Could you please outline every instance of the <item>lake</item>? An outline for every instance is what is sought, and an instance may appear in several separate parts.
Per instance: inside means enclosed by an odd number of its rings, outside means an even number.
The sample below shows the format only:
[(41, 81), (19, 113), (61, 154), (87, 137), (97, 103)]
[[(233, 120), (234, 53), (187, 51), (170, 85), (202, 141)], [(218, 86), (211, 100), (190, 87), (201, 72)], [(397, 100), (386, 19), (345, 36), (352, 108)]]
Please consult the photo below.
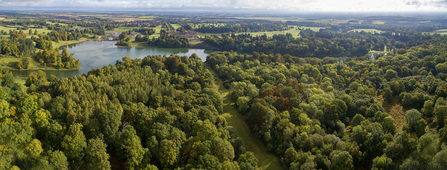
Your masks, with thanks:
[[(133, 59), (138, 58), (143, 58), (149, 55), (164, 55), (169, 56), (170, 54), (174, 54), (182, 56), (190, 56), (195, 53), (205, 62), (207, 55), (213, 51), (211, 50), (198, 49), (180, 48), (154, 48), (156, 47), (148, 48), (124, 48), (115, 46), (116, 41), (87, 41), (79, 43), (66, 46), (69, 53), (75, 53), (74, 58), (76, 59), (80, 59), (80, 65), (83, 69), (75, 70), (45, 70), (48, 76), (52, 74), (60, 78), (63, 78), (86, 74), (93, 68), (102, 68), (104, 65), (115, 64), (117, 59), (121, 61), (123, 57), (128, 56)], [(31, 73), (35, 70), (25, 70), (21, 71), (15, 70), (11, 70), (14, 76), (27, 77)]]

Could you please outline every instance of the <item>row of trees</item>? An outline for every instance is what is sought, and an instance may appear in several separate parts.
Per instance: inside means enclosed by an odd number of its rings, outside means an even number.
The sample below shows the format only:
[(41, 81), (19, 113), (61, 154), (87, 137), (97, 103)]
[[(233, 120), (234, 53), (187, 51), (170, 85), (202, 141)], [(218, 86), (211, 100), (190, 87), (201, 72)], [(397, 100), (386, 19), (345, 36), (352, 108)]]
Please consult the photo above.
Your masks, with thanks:
[(35, 48), (32, 40), (28, 39), (23, 39), (19, 38), (21, 39), (10, 39), (0, 40), (0, 54), (2, 54), (6, 56), (14, 56), (18, 57), (27, 56), (32, 56), (35, 52)]

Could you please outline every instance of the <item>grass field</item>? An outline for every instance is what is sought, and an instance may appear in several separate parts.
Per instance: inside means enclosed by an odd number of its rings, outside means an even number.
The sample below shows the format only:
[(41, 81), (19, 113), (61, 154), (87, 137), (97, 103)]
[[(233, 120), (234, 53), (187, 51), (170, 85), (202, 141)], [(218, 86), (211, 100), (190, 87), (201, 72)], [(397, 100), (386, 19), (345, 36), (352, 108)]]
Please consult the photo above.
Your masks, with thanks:
[(375, 33), (373, 32), (379, 33), (386, 32), (384, 31), (383, 31), (375, 29), (354, 29), (349, 31), (353, 32), (358, 31), (358, 32), (365, 31), (363, 32)]
[[(294, 27), (287, 30), (282, 31), (260, 32), (248, 32), (253, 36), (263, 35), (265, 34), (269, 37), (271, 37), (276, 34), (285, 34), (289, 33), (292, 34), (293, 37), (299, 37), (300, 30), (297, 30), (298, 26), (291, 26), (289, 27)], [(300, 27), (298, 28), (305, 29), (311, 29), (313, 31), (318, 32), (321, 28), (325, 28), (323, 27)]]
[(229, 92), (223, 85), (221, 79), (219, 79), (215, 72), (206, 64), (207, 70), (208, 68), (216, 79), (215, 84), (215, 89), (221, 92), (224, 102), (224, 114), (222, 114), (225, 118), (229, 125), (235, 128), (239, 136), (243, 139), (245, 148), (249, 151), (253, 152), (258, 159), (258, 168), (262, 170), (275, 170), (282, 169), (279, 163), (279, 159), (274, 155), (269, 152), (268, 151), (264, 143), (251, 132), (239, 113), (238, 114), (236, 107), (232, 103), (230, 97), (228, 96)]
[[(7, 68), (11, 70), (17, 70), (16, 66), (18, 62), (22, 60), (22, 58), (13, 57), (0, 55), (0, 68)], [(51, 64), (46, 64), (46, 66), (45, 67), (38, 62), (33, 59), (32, 60), (31, 65), (29, 69), (27, 70), (58, 70), (55, 63)], [(80, 69), (81, 67), (77, 68), (74, 68), (69, 70), (71, 70)], [(64, 70), (68, 70), (66, 69), (61, 69)]]
[(170, 24), (173, 28), (174, 29), (176, 30), (177, 29), (181, 27), (181, 25), (177, 24)]
[[(288, 30), (280, 31), (275, 31), (267, 32), (269, 31), (261, 32), (245, 32), (250, 34), (253, 36), (263, 35), (265, 34), (269, 37), (271, 37), (276, 34), (285, 34), (289, 33), (292, 34), (293, 37), (299, 37), (300, 30), (297, 30), (297, 28), (306, 29), (310, 29), (313, 31), (317, 32), (324, 27), (306, 27), (292, 26), (288, 26), (291, 27), (295, 27)], [(199, 35), (203, 38), (206, 36), (215, 35), (219, 36), (222, 34), (231, 34), (230, 32), (226, 33), (202, 33), (198, 32)], [(242, 33), (237, 33), (240, 34)]]
[(299, 29), (298, 31), (296, 27), (288, 30), (280, 31), (264, 32), (247, 32), (249, 33), (253, 36), (263, 35), (265, 34), (269, 37), (271, 37), (276, 34), (285, 34), (289, 33), (292, 34), (293, 37), (298, 37), (300, 32), (300, 31)]
[(138, 29), (140, 27), (119, 27), (121, 28), (116, 28), (111, 32), (122, 32), (135, 29)]
[[(29, 33), (29, 29), (27, 30), (22, 30), (27, 36), (27, 38), (31, 38), (31, 36), (37, 36), (35, 35), (34, 35), (34, 31), (37, 30), (39, 35), (39, 33), (47, 32), (52, 31), (45, 28), (29, 28), (32, 29), (32, 35), (27, 34)], [(10, 36), (9, 34), (9, 30), (15, 30), (20, 31), (16, 29), (18, 28), (14, 26), (3, 27), (5, 26), (0, 26), (0, 31), (2, 30), (7, 32), (7, 35), (0, 35), (1, 36), (9, 37)]]
[(16, 63), (22, 60), (21, 58), (11, 57), (2, 57), (4, 56), (0, 57), (0, 67), (13, 67), (17, 64)]
[(14, 77), (14, 81), (15, 83), (24, 85), (26, 82), (26, 78), (22, 77)]

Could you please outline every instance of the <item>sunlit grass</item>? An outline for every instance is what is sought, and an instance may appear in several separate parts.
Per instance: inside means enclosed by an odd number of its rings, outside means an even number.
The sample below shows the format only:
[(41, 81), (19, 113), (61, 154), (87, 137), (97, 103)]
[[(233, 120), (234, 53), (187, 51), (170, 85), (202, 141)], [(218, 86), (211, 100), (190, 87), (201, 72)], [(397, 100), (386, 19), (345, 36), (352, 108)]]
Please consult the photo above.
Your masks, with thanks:
[(262, 170), (275, 170), (282, 169), (279, 163), (279, 159), (274, 155), (268, 151), (265, 145), (262, 141), (262, 139), (257, 138), (249, 129), (247, 125), (242, 118), (243, 116), (238, 113), (236, 108), (232, 102), (229, 96), (229, 90), (224, 87), (222, 80), (218, 78), (217, 74), (206, 64), (206, 68), (211, 71), (211, 72), (216, 79), (214, 88), (219, 91), (222, 95), (224, 106), (224, 114), (221, 115), (227, 120), (229, 125), (234, 127), (237, 132), (238, 136), (239, 136), (243, 139), (245, 148), (249, 151), (253, 152), (258, 159), (258, 168)]

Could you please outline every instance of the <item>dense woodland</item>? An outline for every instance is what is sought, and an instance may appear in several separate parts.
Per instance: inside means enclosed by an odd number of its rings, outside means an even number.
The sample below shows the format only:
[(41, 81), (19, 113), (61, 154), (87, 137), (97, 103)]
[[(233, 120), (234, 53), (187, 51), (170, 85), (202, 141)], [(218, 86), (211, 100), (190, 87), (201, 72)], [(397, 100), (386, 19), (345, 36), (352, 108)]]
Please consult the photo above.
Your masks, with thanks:
[(203, 42), (216, 47), (222, 50), (230, 51), (231, 50), (245, 53), (260, 52), (268, 54), (275, 54), (279, 53), (283, 55), (287, 54), (299, 57), (317, 57), (322, 58), (328, 56), (340, 57), (344, 56), (348, 56), (352, 57), (356, 56), (360, 57), (366, 55), (370, 50), (383, 51), (385, 48), (401, 50), (403, 54), (407, 48), (423, 44), (427, 44), (429, 40), (437, 37), (437, 35), (423, 34), (421, 32), (411, 31), (393, 32), (389, 31), (381, 33), (355, 32), (337, 32), (330, 29), (325, 29), (315, 32), (309, 29), (300, 31), (300, 37), (296, 38), (290, 34), (281, 34), (270, 37), (265, 35), (257, 36), (253, 36), (249, 34), (223, 34), (220, 36), (206, 36)]
[(223, 111), (222, 99), (219, 92), (213, 89), (213, 78), (210, 72), (204, 68), (203, 62), (194, 53), (191, 57), (169, 56), (171, 57), (154, 56), (133, 60), (127, 57), (113, 65), (105, 66), (101, 69), (92, 69), (87, 76), (73, 77), (69, 79), (45, 78), (45, 73), (40, 71), (30, 75), (26, 82), (27, 87), (17, 84), (11, 85), (11, 72), (3, 70), (1, 93), (1, 113), (0, 153), (2, 157), (0, 164), (1, 169), (89, 169), (93, 168), (110, 169), (112, 164), (116, 166), (124, 166), (128, 169), (156, 169), (181, 167), (185, 169), (200, 168), (223, 169), (257, 169), (257, 158), (250, 152), (246, 152), (241, 139), (220, 115)]
[[(447, 36), (438, 36), (430, 40), (430, 44), (409, 48), (404, 54), (383, 56), (375, 60), (366, 60), (358, 58), (299, 58), (288, 55), (255, 53), (249, 56), (230, 52), (215, 53), (207, 57), (207, 61), (224, 81), (226, 87), (230, 89), (230, 94), (240, 113), (247, 115), (247, 122), (255, 134), (266, 142), (269, 150), (279, 155), (285, 168), (292, 169), (432, 169), (444, 169), (447, 162), (447, 130), (446, 124), (447, 102), (445, 64), (447, 55), (445, 45), (447, 41)], [(389, 106), (400, 102), (404, 110), (405, 122), (397, 122)]]
[[(257, 170), (259, 156), (247, 150), (245, 143), (235, 127), (231, 127), (223, 115), (225, 106), (235, 107), (250, 129), (272, 154), (280, 158), (280, 166), (284, 169), (320, 169), (324, 170), (385, 169), (411, 170), (415, 169), (444, 170), (447, 162), (447, 35), (421, 33), (446, 28), (441, 25), (415, 27), (369, 24), (375, 17), (365, 18), (367, 24), (353, 25), (348, 23), (335, 25), (316, 22), (280, 22), (270, 21), (224, 22), (219, 27), (209, 22), (176, 21), (166, 18), (144, 22), (117, 22), (99, 18), (74, 22), (54, 20), (34, 20), (0, 21), (0, 25), (20, 25), (19, 29), (0, 33), (11, 38), (0, 37), (0, 55), (21, 58), (15, 67), (19, 69), (29, 69), (33, 60), (43, 65), (53, 65), (57, 68), (78, 68), (80, 63), (66, 48), (54, 49), (53, 42), (78, 40), (84, 37), (103, 35), (108, 31), (123, 27), (137, 27), (135, 41), (158, 47), (183, 48), (189, 45), (188, 39), (169, 35), (163, 28), (159, 37), (147, 38), (155, 33), (155, 26), (172, 29), (170, 23), (182, 25), (178, 30), (194, 30), (206, 33), (224, 33), (220, 36), (206, 36), (202, 41), (221, 50), (209, 55), (204, 63), (195, 53), (189, 56), (148, 56), (142, 59), (132, 59), (127, 56), (111, 65), (93, 69), (86, 75), (60, 79), (41, 71), (31, 73), (24, 85), (15, 83), (13, 74), (7, 69), (0, 69), (0, 169), (195, 169)], [(326, 27), (316, 32), (309, 29), (300, 30), (299, 36), (288, 34), (253, 36), (244, 32), (292, 30), (291, 26)], [(121, 32), (117, 46), (132, 46), (129, 30)], [(217, 79), (222, 79), (223, 86), (229, 90), (229, 103), (225, 103), (221, 93), (215, 85)], [(363, 28), (378, 29), (385, 32), (351, 32), (347, 30)], [(45, 33), (35, 30), (44, 27), (50, 29)], [(368, 54), (370, 50), (381, 51), (373, 55)], [(66, 15), (54, 17), (67, 20)]]

